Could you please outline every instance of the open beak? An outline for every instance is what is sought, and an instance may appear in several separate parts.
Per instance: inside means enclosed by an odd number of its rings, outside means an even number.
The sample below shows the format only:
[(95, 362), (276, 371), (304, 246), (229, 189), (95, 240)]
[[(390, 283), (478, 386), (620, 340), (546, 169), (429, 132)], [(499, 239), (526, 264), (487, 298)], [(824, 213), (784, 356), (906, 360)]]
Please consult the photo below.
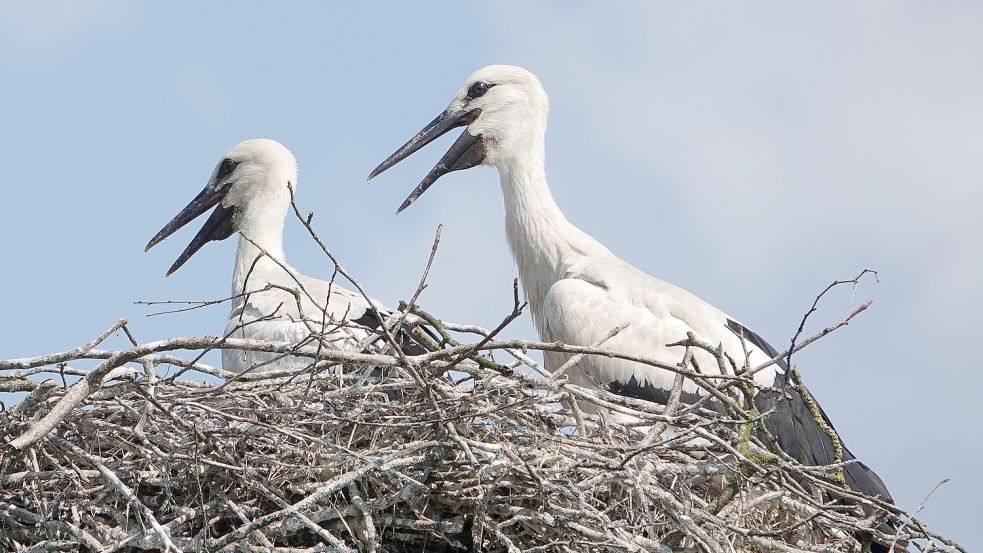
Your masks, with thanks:
[[(408, 207), (444, 174), (477, 166), (483, 161), (486, 151), (484, 140), (480, 135), (473, 135), (466, 129), (433, 168), (400, 206), (397, 210), (397, 214)], [(454, 112), (444, 111), (370, 173), (368, 180), (370, 180), (452, 129), (468, 125), (478, 117), (480, 110), (469, 111), (462, 110)]]
[(197, 234), (170, 268), (164, 276), (169, 276), (179, 268), (196, 252), (209, 241), (226, 239), (234, 232), (233, 217), (235, 211), (233, 207), (225, 207), (220, 203), (232, 185), (228, 184), (219, 187), (209, 183), (189, 204), (154, 236), (145, 247), (146, 251), (198, 217), (214, 205), (216, 207)]

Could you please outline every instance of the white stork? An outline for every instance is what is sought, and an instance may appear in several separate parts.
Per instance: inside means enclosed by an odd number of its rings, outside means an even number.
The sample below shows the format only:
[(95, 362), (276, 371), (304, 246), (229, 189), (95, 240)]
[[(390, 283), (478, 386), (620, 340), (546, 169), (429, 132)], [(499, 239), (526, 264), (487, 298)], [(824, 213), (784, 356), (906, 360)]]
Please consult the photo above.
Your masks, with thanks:
[[(363, 295), (329, 282), (302, 275), (286, 264), (282, 237), (285, 217), (291, 204), (291, 190), (297, 187), (297, 163), (290, 151), (278, 142), (270, 139), (253, 139), (239, 143), (223, 155), (203, 190), (148, 242), (146, 251), (214, 206), (212, 214), (166, 274), (171, 275), (207, 242), (226, 239), (236, 232), (241, 232), (233, 272), (231, 310), (225, 336), (295, 343), (314, 340), (334, 349), (352, 350), (364, 347), (362, 343), (390, 312), (375, 300), (367, 301)], [(262, 370), (301, 368), (309, 364), (309, 360), (270, 353), (225, 349), (223, 353), (223, 369), (239, 372), (252, 367)], [(299, 306), (294, 291), (299, 291)]]
[[(605, 343), (605, 348), (676, 362), (683, 357), (680, 348), (667, 346), (692, 333), (703, 342), (722, 345), (726, 354), (740, 362), (746, 359), (754, 367), (778, 355), (773, 347), (733, 318), (689, 292), (644, 273), (619, 257), (568, 221), (552, 197), (546, 178), (544, 161), (548, 98), (538, 79), (526, 69), (495, 64), (478, 70), (466, 79), (446, 110), (370, 173), (369, 180), (455, 127), (466, 127), (462, 134), (396, 212), (408, 207), (443, 174), (484, 164), (497, 168), (505, 204), (507, 238), (535, 324), (542, 339), (582, 346), (595, 344), (616, 327), (627, 322), (631, 325)], [(789, 383), (788, 367), (780, 362), (754, 375), (757, 385), (783, 389), (787, 395), (760, 389), (754, 400), (760, 412), (775, 410), (765, 423), (784, 451), (804, 464), (822, 465), (834, 462), (834, 445), (810, 411), (802, 397)], [(603, 386), (616, 393), (662, 403), (667, 402), (675, 376), (672, 372), (629, 361), (599, 356), (586, 356), (567, 372), (572, 382), (587, 386)], [(891, 502), (891, 496), (880, 478), (864, 464), (855, 461), (845, 467), (847, 482), (852, 488)], [(720, 374), (713, 355), (697, 349), (694, 358), (702, 373)], [(708, 393), (689, 379), (684, 384), (682, 400), (692, 402)], [(569, 354), (546, 352), (546, 368), (554, 371), (570, 358)], [(855, 458), (844, 448), (843, 460)]]

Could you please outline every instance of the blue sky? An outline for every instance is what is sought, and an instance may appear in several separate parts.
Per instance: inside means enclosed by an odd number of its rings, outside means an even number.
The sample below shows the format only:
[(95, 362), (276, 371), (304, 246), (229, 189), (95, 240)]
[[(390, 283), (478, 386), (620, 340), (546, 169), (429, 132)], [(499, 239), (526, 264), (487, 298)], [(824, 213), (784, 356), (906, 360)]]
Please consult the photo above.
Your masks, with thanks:
[[(438, 224), (445, 224), (444, 239), (422, 304), (447, 319), (493, 326), (509, 311), (514, 269), (505, 245), (498, 177), (487, 167), (448, 176), (399, 218), (392, 211), (441, 154), (444, 141), (414, 156), (368, 186), (368, 171), (444, 107), (466, 74), (487, 63), (521, 64), (537, 73), (552, 98), (547, 167), (554, 193), (570, 219), (629, 261), (714, 303), (779, 345), (786, 343), (815, 294), (833, 279), (852, 277), (864, 267), (880, 270), (880, 282), (834, 293), (813, 318), (812, 331), (840, 318), (869, 297), (875, 304), (853, 324), (802, 352), (796, 363), (851, 449), (881, 474), (902, 507), (913, 508), (940, 479), (949, 478), (920, 516), (971, 549), (982, 547), (973, 510), (983, 486), (983, 437), (974, 409), (982, 382), (979, 354), (983, 220), (983, 9), (970, 2), (759, 3), (708, 7), (679, 3), (386, 3), (352, 6), (330, 3), (66, 3), (0, 3), (0, 162), (7, 198), (0, 222), (6, 321), (0, 357), (19, 357), (75, 347), (125, 316), (139, 340), (222, 332), (226, 307), (152, 319), (134, 300), (218, 298), (229, 293), (233, 243), (210, 244), (170, 279), (162, 276), (193, 233), (191, 228), (145, 254), (144, 243), (202, 188), (221, 152), (242, 139), (267, 136), (282, 141), (300, 160), (298, 199), (332, 249), (373, 295), (391, 304), (412, 294)], [(307, 274), (328, 276), (331, 268), (294, 221), (287, 223), (287, 259)], [(533, 337), (532, 325), (525, 318), (508, 329), (511, 336)]]

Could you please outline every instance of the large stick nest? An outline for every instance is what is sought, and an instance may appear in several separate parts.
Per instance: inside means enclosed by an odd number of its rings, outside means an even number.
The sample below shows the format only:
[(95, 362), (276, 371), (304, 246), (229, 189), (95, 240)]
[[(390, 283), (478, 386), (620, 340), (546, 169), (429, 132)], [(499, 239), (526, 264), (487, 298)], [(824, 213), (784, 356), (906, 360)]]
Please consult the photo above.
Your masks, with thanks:
[[(5, 444), (0, 471), (0, 549), (18, 551), (122, 551), (151, 550), (216, 551), (860, 551), (869, 535), (886, 544), (897, 538), (877, 530), (887, 521), (924, 552), (957, 547), (890, 506), (856, 496), (837, 483), (837, 467), (802, 467), (786, 457), (771, 455), (749, 436), (747, 412), (725, 414), (699, 409), (668, 412), (665, 407), (583, 388), (536, 373), (537, 365), (515, 348), (548, 349), (562, 345), (484, 340), (481, 348), (429, 343), (430, 353), (409, 357), (380, 353), (346, 354), (293, 345), (213, 338), (178, 338), (117, 351), (96, 350), (97, 341), (68, 352), (0, 363), (4, 389), (31, 391), (27, 399), (1, 413), (0, 438)], [(237, 375), (170, 355), (168, 351), (232, 347), (297, 354), (310, 361), (302, 370)], [(643, 441), (647, 426), (674, 426), (675, 438)], [(37, 378), (45, 374), (79, 378), (66, 386)], [(488, 352), (518, 360), (507, 366), (489, 361)], [(72, 366), (81, 359), (101, 359), (92, 370)], [(166, 377), (175, 366), (191, 369), (179, 379)], [(616, 422), (635, 418), (635, 428)], [(864, 515), (863, 501), (877, 514)]]

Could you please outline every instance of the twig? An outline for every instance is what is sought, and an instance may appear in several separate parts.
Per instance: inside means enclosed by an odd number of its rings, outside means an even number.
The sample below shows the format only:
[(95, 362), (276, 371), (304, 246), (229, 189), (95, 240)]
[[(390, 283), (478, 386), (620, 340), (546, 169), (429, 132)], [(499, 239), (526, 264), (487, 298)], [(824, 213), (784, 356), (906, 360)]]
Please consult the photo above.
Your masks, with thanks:
[(817, 309), (819, 303), (825, 294), (836, 287), (845, 284), (853, 284), (855, 289), (859, 284), (859, 280), (865, 275), (869, 273), (873, 275), (875, 281), (879, 281), (877, 271), (865, 269), (852, 279), (842, 281), (838, 280), (834, 281), (821, 292), (817, 295), (809, 309), (803, 316), (796, 332), (791, 339), (789, 349), (786, 356), (786, 364), (790, 367), (792, 366), (791, 359), (792, 355), (796, 350), (796, 341), (804, 330), (804, 327), (808, 319)]
[(916, 509), (907, 515), (903, 524), (899, 525), (898, 529), (887, 550), (893, 552), (904, 527), (911, 523), (915, 517), (923, 510), (932, 496), (942, 485), (946, 484), (950, 479), (946, 478), (937, 483), (926, 495), (919, 504)]
[(524, 308), (527, 304), (524, 302), (520, 303), (518, 288), (518, 279), (514, 279), (513, 284), (514, 304), (512, 312), (494, 329), (486, 336), (476, 344), (470, 347), (469, 350), (461, 353), (451, 362), (434, 373), (431, 377), (438, 377), (453, 369), (464, 359), (474, 354), (488, 343), (492, 341), (495, 336), (521, 315)]
[(406, 302), (405, 307), (400, 308), (401, 313), (393, 327), (393, 332), (398, 333), (402, 327), (407, 316), (415, 306), (420, 296), (427, 285), (427, 280), (438, 249), (443, 228), (443, 224), (438, 224), (430, 254), (416, 289), (408, 302)]

